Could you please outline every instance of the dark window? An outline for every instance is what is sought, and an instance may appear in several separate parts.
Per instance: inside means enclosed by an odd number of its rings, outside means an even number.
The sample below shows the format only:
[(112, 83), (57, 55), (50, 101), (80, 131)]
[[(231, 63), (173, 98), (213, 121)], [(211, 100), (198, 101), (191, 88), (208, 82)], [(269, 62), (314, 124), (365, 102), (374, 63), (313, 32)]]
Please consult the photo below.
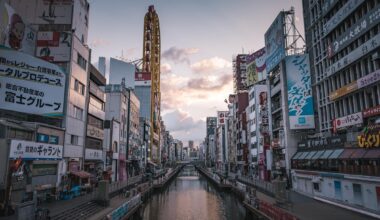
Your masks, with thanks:
[(77, 56), (77, 62), (80, 67), (85, 70), (86, 70), (87, 64), (87, 60), (85, 59), (78, 53)]

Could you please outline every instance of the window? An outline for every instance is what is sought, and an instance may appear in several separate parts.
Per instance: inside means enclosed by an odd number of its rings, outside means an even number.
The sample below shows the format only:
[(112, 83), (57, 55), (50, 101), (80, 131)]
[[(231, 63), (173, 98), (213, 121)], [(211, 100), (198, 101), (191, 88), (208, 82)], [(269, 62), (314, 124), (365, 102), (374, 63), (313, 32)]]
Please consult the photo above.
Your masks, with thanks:
[(84, 95), (85, 91), (85, 88), (84, 84), (83, 84), (76, 79), (75, 80), (74, 87), (75, 88), (73, 89), (82, 95)]
[(80, 120), (84, 119), (83, 118), (83, 109), (80, 108), (76, 106), (74, 106), (74, 117)]
[(318, 183), (313, 183), (313, 186), (314, 190), (320, 192), (320, 184)]
[(77, 63), (82, 69), (86, 70), (87, 62), (86, 58), (85, 60), (78, 52), (77, 57)]
[(78, 139), (79, 137), (75, 135), (71, 135), (71, 138), (70, 143), (73, 145), (78, 145)]

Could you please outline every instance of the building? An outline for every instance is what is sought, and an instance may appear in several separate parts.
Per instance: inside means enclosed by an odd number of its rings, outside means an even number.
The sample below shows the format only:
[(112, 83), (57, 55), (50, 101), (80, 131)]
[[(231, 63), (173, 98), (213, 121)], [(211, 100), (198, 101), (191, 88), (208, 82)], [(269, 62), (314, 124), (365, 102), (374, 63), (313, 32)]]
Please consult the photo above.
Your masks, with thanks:
[(91, 63), (89, 66), (90, 78), (88, 86), (87, 84), (88, 92), (88, 97), (89, 95), (87, 106), (88, 111), (87, 114), (87, 126), (86, 131), (84, 167), (85, 171), (92, 174), (92, 182), (96, 183), (99, 180), (103, 179), (103, 170), (104, 172), (106, 153), (107, 149), (103, 148), (104, 134), (105, 108), (106, 97), (102, 87), (106, 86), (106, 79)]
[(129, 118), (130, 100), (130, 94), (128, 90), (122, 84), (118, 84), (114, 85), (108, 84), (105, 88), (106, 97), (105, 114), (106, 121), (109, 126), (106, 126), (111, 130), (108, 133), (108, 138), (109, 142), (105, 143), (105, 147), (112, 155), (112, 171), (113, 173), (112, 180), (115, 181), (121, 180), (119, 181), (127, 180), (127, 153), (129, 156), (129, 151), (127, 151), (127, 146), (129, 132)]
[[(110, 65), (109, 84), (120, 84), (124, 79), (125, 83), (125, 87), (128, 88), (134, 88), (135, 86), (134, 81), (135, 83), (135, 70), (136, 68), (134, 64), (121, 60), (114, 58), (110, 57)], [(100, 62), (103, 58), (99, 58), (99, 61), (100, 67), (104, 68), (103, 67), (103, 63)]]
[(227, 125), (228, 135), (227, 140), (228, 138), (228, 155), (229, 171), (236, 173), (237, 161), (237, 147), (236, 149), (237, 143), (237, 135), (236, 120), (237, 122), (236, 115), (236, 110), (235, 99), (237, 98), (236, 94), (230, 94), (229, 97), (228, 102), (228, 106), (229, 112), (227, 120), (228, 121)]
[(205, 142), (206, 146), (206, 157), (207, 165), (209, 166), (213, 166), (214, 164), (213, 158), (215, 158), (215, 150), (213, 150), (214, 142), (213, 144), (214, 140), (213, 138), (216, 132), (217, 120), (217, 118), (215, 117), (207, 117), (206, 120), (206, 138)]
[(189, 140), (188, 142), (188, 146), (190, 149), (194, 149), (194, 141), (193, 140)]
[(246, 175), (248, 172), (248, 157), (249, 151), (247, 143), (247, 118), (246, 109), (248, 105), (248, 91), (242, 91), (236, 94), (233, 105), (235, 105), (236, 113), (233, 117), (235, 117), (234, 124), (236, 136), (236, 153), (237, 169), (239, 173)]
[(217, 157), (216, 155), (217, 161), (217, 167), (220, 171), (227, 172), (228, 170), (228, 122), (227, 118), (229, 113), (228, 111), (217, 111), (217, 126), (216, 133), (217, 141), (216, 139), (217, 151)]
[[(161, 37), (160, 32), (159, 19), (158, 15), (155, 10), (153, 5), (151, 5), (148, 10), (144, 18), (143, 49), (143, 72), (149, 73), (151, 78), (150, 93), (150, 106), (151, 134), (150, 150), (149, 159), (157, 163), (161, 163), (159, 156), (160, 156), (160, 131), (161, 109), (161, 101), (160, 78), (160, 68), (161, 46)], [(141, 92), (136, 90), (139, 94)]]
[[(146, 167), (148, 151), (150, 148), (149, 149), (150, 139), (150, 121), (145, 118), (141, 117), (139, 118), (140, 122), (139, 124), (140, 126), (140, 131), (141, 149), (141, 168), (143, 169)], [(141, 113), (141, 108), (140, 111)]]
[(379, 69), (379, 45), (380, 36), (378, 30), (380, 19), (377, 15), (380, 5), (378, 1), (313, 1), (303, 0), (305, 27), (307, 31), (306, 43), (310, 59), (313, 86), (316, 96), (315, 104), (317, 111), (316, 124), (318, 125), (316, 134), (305, 137), (298, 145), (298, 152), (292, 159), (292, 171), (293, 189), (315, 198), (322, 197), (336, 203), (350, 207), (356, 210), (378, 212), (380, 203), (379, 168), (379, 144), (370, 140), (379, 135), (380, 84)]
[(127, 160), (132, 162), (128, 165), (129, 176), (134, 176), (140, 174), (141, 170), (141, 158), (142, 160), (141, 153), (142, 151), (140, 141), (140, 125), (139, 127), (140, 119), (139, 115), (140, 111), (140, 104), (139, 100), (132, 89), (127, 89), (129, 99), (128, 100), (128, 122), (127, 131), (128, 129), (127, 138), (128, 142), (126, 147), (127, 155)]
[[(39, 86), (32, 82), (15, 80), (8, 82), (6, 78), (1, 78), (1, 83), (27, 88), (29, 97), (25, 97), (26, 93), (24, 88), (24, 94), (19, 94), (20, 91), (8, 93), (9, 97), (9, 103), (2, 103), (3, 116), (9, 119), (14, 118), (17, 125), (25, 122), (36, 123), (32, 129), (25, 129), (24, 125), (20, 126), (22, 136), (14, 136), (10, 146), (10, 151), (15, 143), (18, 147), (17, 150), (27, 151), (26, 146), (42, 147), (38, 155), (26, 155), (24, 159), (17, 160), (15, 168), (25, 169), (30, 168), (29, 175), (32, 170), (36, 172), (34, 176), (43, 176), (46, 171), (46, 178), (40, 177), (27, 186), (29, 191), (42, 191), (57, 188), (58, 192), (64, 188), (81, 183), (88, 183), (89, 173), (81, 172), (84, 167), (84, 150), (86, 135), (88, 93), (90, 52), (87, 45), (89, 13), (89, 3), (85, 0), (74, 1), (64, 5), (59, 2), (38, 1), (2, 1), (1, 4), (9, 4), (6, 10), (11, 9), (8, 13), (16, 15), (25, 23), (25, 29), (23, 37), (20, 42), (13, 42), (5, 35), (1, 34), (0, 44), (12, 50), (1, 51), (2, 61), (10, 59), (28, 64), (31, 71), (39, 74), (39, 81), (45, 81), (45, 86)], [(43, 11), (48, 11), (55, 7), (59, 7), (66, 12), (61, 16), (40, 16)], [(7, 191), (4, 195), (10, 192), (7, 188), (11, 182), (7, 180), (8, 170), (6, 175), (1, 177), (1, 182), (5, 184), (1, 190)], [(31, 166), (25, 165), (27, 160), (34, 160), (30, 156), (40, 161)], [(29, 99), (29, 109), (24, 109), (20, 106), (11, 106), (15, 104), (22, 105)], [(20, 184), (12, 189), (22, 190), (24, 185)], [(42, 154), (50, 154), (49, 157), (40, 158)], [(45, 183), (50, 186), (45, 188), (39, 186)], [(17, 103), (12, 101), (15, 97), (20, 99)], [(6, 92), (9, 88), (5, 87), (1, 92)], [(25, 115), (17, 114), (14, 114), (22, 111)], [(6, 204), (9, 200), (2, 198)], [(44, 143), (39, 145), (30, 142)], [(26, 55), (41, 58), (36, 59)], [(5, 126), (9, 131), (11, 126)], [(60, 38), (66, 39), (61, 43)], [(7, 138), (12, 137), (5, 133)], [(16, 142), (22, 140), (29, 142)], [(53, 149), (55, 155), (51, 156)], [(49, 160), (43, 165), (45, 159)]]
[(255, 84), (250, 88), (249, 93), (249, 104), (247, 109), (248, 125), (248, 142), (250, 154), (249, 153), (250, 171), (251, 175), (262, 180), (270, 180), (270, 171), (272, 167), (270, 144), (269, 124), (267, 98), (268, 92), (268, 88), (266, 84)]

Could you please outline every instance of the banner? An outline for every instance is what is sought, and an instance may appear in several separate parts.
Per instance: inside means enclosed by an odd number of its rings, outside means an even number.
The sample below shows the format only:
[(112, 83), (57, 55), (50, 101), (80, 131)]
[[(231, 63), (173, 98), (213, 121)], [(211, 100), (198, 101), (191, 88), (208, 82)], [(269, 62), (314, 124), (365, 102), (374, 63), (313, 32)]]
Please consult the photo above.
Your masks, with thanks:
[(62, 69), (55, 65), (24, 53), (4, 48), (0, 48), (0, 108), (3, 109), (31, 114), (55, 117), (63, 117), (65, 86), (66, 76)]
[(9, 157), (11, 159), (19, 159), (17, 158), (26, 159), (62, 159), (63, 151), (63, 146), (61, 145), (50, 144), (19, 140), (11, 140), (11, 143)]
[(339, 118), (338, 118), (334, 120), (334, 129), (338, 129), (350, 126), (361, 124), (363, 123), (363, 119), (362, 112), (357, 112), (359, 113), (356, 113)]
[(286, 69), (287, 81), (288, 99), (289, 121), (290, 125), (290, 129), (311, 129), (315, 128), (314, 119), (313, 99), (312, 95), (311, 82), (310, 68), (309, 61), (309, 57), (306, 53), (306, 55), (300, 55), (290, 56), (286, 57)]
[(226, 118), (228, 117), (228, 113), (230, 112), (227, 111), (217, 111), (218, 120), (217, 123), (219, 125), (224, 125), (225, 123)]
[(270, 72), (285, 56), (285, 46), (284, 23), (284, 12), (280, 12), (265, 34), (265, 45), (267, 57), (266, 58), (266, 66), (267, 72)]

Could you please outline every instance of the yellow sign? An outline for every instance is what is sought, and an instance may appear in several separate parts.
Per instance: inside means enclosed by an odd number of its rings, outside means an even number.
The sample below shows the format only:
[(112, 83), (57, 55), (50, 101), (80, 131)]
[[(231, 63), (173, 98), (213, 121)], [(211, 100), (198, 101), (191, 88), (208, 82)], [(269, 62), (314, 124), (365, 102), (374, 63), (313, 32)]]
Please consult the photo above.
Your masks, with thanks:
[(380, 147), (380, 131), (379, 131), (376, 133), (370, 134), (364, 135), (365, 134), (357, 136), (358, 142), (359, 147), (365, 148), (369, 148)]
[(338, 89), (331, 93), (330, 93), (329, 97), (331, 101), (343, 96), (354, 91), (358, 89), (358, 86), (357, 81), (355, 81)]

